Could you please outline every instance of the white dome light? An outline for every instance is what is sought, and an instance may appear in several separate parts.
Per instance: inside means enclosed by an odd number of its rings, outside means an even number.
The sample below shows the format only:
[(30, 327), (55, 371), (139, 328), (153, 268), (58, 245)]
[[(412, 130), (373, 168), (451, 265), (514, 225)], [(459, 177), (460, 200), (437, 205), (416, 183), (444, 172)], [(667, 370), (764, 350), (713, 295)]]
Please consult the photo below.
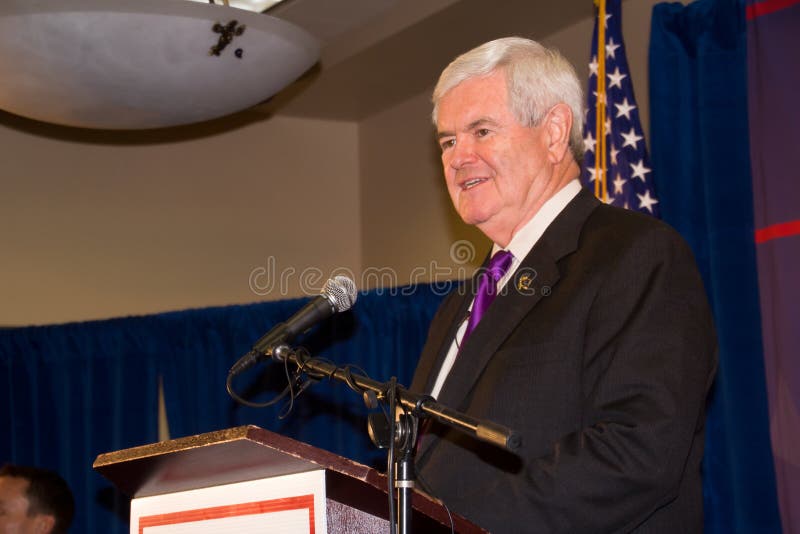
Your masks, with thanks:
[(1, 0), (0, 13), (0, 107), (12, 113), (47, 122), (80, 127), (111, 129), (145, 129), (192, 123), (219, 117), (256, 105), (286, 87), (319, 59), (319, 43), (302, 29), (277, 18), (231, 7), (178, 0)]

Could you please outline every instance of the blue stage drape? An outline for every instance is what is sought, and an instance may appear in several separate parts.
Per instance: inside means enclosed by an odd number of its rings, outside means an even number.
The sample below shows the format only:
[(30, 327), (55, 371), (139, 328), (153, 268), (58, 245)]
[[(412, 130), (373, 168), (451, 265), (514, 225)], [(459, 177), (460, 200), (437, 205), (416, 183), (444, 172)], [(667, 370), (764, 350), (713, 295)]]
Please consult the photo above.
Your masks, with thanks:
[[(66, 478), (76, 496), (76, 519), (72, 532), (84, 534), (127, 533), (128, 501), (90, 467), (98, 454), (157, 441), (157, 383), (162, 375), (172, 438), (245, 424), (255, 424), (382, 469), (386, 457), (370, 443), (366, 433), (366, 409), (360, 397), (338, 382), (316, 384), (297, 399), (289, 416), (279, 420), (286, 404), (262, 410), (241, 407), (228, 397), (224, 387), (228, 369), (267, 329), (290, 316), (305, 303), (304, 298), (259, 304), (184, 311), (139, 317), (63, 325), (0, 330), (0, 382), (5, 386), (0, 414), (0, 428), (7, 429), (5, 439), (0, 440), (0, 461), (41, 466), (57, 470)], [(355, 364), (374, 379), (384, 381), (394, 375), (402, 385), (409, 383), (431, 319), (441, 299), (450, 287), (449, 283), (363, 292), (352, 310), (336, 316), (298, 341), (313, 353), (341, 364)], [(266, 400), (282, 387), (283, 366), (272, 362), (244, 375), (236, 384), (243, 391), (263, 391), (250, 400)]]
[(157, 376), (158, 344), (150, 335), (146, 324), (153, 318), (142, 318), (0, 331), (0, 366), (4, 388), (0, 425), (7, 435), (0, 442), (0, 461), (51, 468), (62, 474), (72, 489), (76, 499), (76, 520), (72, 533), (127, 533), (128, 501), (117, 494), (101, 476), (93, 472), (91, 466), (97, 454), (155, 441), (157, 437)]
[[(257, 338), (278, 322), (286, 320), (306, 302), (303, 298), (257, 305), (193, 311), (180, 314), (168, 328), (173, 334), (162, 337), (164, 389), (170, 427), (173, 437), (191, 435), (243, 424), (256, 424), (381, 469), (383, 454), (373, 448), (366, 434), (365, 409), (362, 398), (339, 382), (326, 380), (314, 386), (295, 401), (290, 416), (279, 418), (286, 408), (285, 401), (264, 410), (241, 406), (229, 398), (225, 390), (227, 371), (237, 358), (246, 352)], [(353, 364), (375, 380), (386, 381), (395, 375), (401, 384), (409, 384), (433, 314), (449, 284), (388, 289), (361, 294), (352, 311), (337, 315), (296, 342), (316, 356), (324, 357), (340, 365)], [(277, 364), (271, 364), (244, 375), (234, 382), (237, 392), (262, 392), (248, 400), (262, 402), (272, 399), (285, 384), (284, 368)]]
[(660, 197), (663, 219), (678, 229), (693, 247), (714, 312), (720, 347), (720, 365), (710, 405), (707, 432), (707, 451), (704, 463), (707, 533), (751, 533), (781, 532), (769, 436), (754, 242), (753, 203), (748, 140), (746, 50), (744, 6), (736, 0), (698, 0), (685, 6), (678, 3), (656, 5), (653, 10), (650, 55), (651, 149), (653, 170)]

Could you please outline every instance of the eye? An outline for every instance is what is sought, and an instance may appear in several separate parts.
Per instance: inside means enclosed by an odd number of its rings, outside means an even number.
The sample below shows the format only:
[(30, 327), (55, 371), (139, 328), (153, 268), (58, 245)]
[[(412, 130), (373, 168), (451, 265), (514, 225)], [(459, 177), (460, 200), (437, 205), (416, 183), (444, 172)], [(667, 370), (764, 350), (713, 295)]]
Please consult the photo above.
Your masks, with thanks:
[(455, 139), (453, 138), (448, 138), (440, 140), (440, 146), (442, 150), (443, 151), (454, 146), (455, 144)]
[(476, 136), (479, 137), (483, 137), (487, 136), (490, 132), (490, 130), (486, 128), (481, 128), (477, 130), (476, 131)]

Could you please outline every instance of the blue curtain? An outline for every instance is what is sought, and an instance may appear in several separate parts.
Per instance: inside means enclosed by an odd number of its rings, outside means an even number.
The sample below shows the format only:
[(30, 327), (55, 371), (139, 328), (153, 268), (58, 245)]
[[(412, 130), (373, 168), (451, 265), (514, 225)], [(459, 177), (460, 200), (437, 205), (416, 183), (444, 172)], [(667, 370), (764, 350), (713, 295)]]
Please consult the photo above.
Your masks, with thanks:
[[(256, 339), (275, 324), (288, 318), (305, 303), (303, 298), (257, 305), (192, 311), (175, 318), (159, 341), (162, 345), (165, 398), (172, 437), (191, 435), (244, 424), (253, 424), (295, 438), (366, 464), (382, 468), (383, 453), (374, 449), (366, 433), (366, 409), (361, 398), (340, 382), (326, 380), (311, 387), (294, 402), (290, 415), (280, 418), (287, 408), (285, 401), (264, 410), (237, 405), (225, 392), (225, 380), (228, 370), (237, 358), (249, 350)], [(340, 365), (354, 364), (353, 371), (383, 382), (395, 375), (401, 384), (409, 384), (431, 320), (442, 297), (449, 289), (449, 284), (442, 284), (377, 290), (360, 295), (352, 311), (337, 315), (294, 343), (305, 347), (315, 356), (326, 358)], [(286, 383), (284, 367), (272, 363), (245, 374), (233, 383), (239, 394), (258, 393), (247, 400), (265, 402), (275, 397)]]
[[(224, 391), (228, 368), (269, 328), (292, 315), (306, 300), (298, 299), (252, 305), (194, 310), (139, 317), (54, 326), (0, 330), (0, 382), (5, 386), (0, 414), (0, 428), (7, 429), (7, 438), (0, 440), (0, 461), (48, 467), (62, 473), (76, 496), (77, 509), (73, 532), (91, 534), (128, 533), (128, 501), (90, 467), (98, 454), (157, 441), (157, 383), (162, 375), (172, 438), (245, 424), (256, 424), (376, 467), (383, 467), (385, 455), (373, 447), (366, 434), (366, 409), (360, 397), (338, 382), (316, 384), (297, 399), (290, 414), (282, 419), (286, 404), (263, 410), (240, 407)], [(450, 284), (398, 288), (361, 294), (353, 310), (338, 315), (298, 341), (315, 355), (358, 366), (375, 380), (384, 381), (395, 375), (400, 383), (408, 385), (433, 314)], [(282, 387), (283, 366), (270, 363), (236, 381), (239, 390), (260, 392), (250, 400), (266, 400)]]
[(0, 443), (0, 461), (55, 469), (67, 480), (76, 498), (76, 517), (73, 532), (127, 534), (128, 501), (114, 491), (110, 484), (90, 467), (98, 454), (157, 440), (157, 360), (147, 326), (154, 319), (142, 318), (0, 331), (0, 360), (4, 401), (0, 415), (0, 426), (7, 435)]
[(714, 312), (720, 347), (720, 366), (709, 409), (706, 454), (704, 464), (707, 533), (749, 533), (780, 532), (772, 457), (770, 447), (754, 243), (753, 203), (748, 140), (746, 40), (743, 4), (733, 0), (698, 0), (686, 6), (677, 3), (656, 5), (653, 9), (650, 60), (651, 155), (663, 219), (679, 230), (692, 246), (705, 281)]

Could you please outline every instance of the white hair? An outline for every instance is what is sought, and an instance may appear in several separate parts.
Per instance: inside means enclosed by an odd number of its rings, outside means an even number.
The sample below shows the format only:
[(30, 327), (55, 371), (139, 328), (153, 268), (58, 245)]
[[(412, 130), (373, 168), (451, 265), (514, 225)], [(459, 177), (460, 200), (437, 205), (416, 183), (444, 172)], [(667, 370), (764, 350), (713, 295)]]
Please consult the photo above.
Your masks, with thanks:
[(547, 48), (533, 40), (517, 37), (507, 37), (488, 42), (459, 56), (444, 69), (433, 92), (432, 99), (433, 104), (432, 119), (436, 125), (439, 101), (448, 92), (463, 81), (473, 78), (487, 76), (499, 69), (505, 70), (510, 110), (518, 122), (528, 127), (537, 126), (545, 115), (554, 105), (563, 102), (572, 110), (573, 120), (570, 136), (570, 149), (576, 160), (580, 161), (583, 154), (583, 141), (582, 134), (584, 118), (583, 92), (574, 67), (557, 50)]

